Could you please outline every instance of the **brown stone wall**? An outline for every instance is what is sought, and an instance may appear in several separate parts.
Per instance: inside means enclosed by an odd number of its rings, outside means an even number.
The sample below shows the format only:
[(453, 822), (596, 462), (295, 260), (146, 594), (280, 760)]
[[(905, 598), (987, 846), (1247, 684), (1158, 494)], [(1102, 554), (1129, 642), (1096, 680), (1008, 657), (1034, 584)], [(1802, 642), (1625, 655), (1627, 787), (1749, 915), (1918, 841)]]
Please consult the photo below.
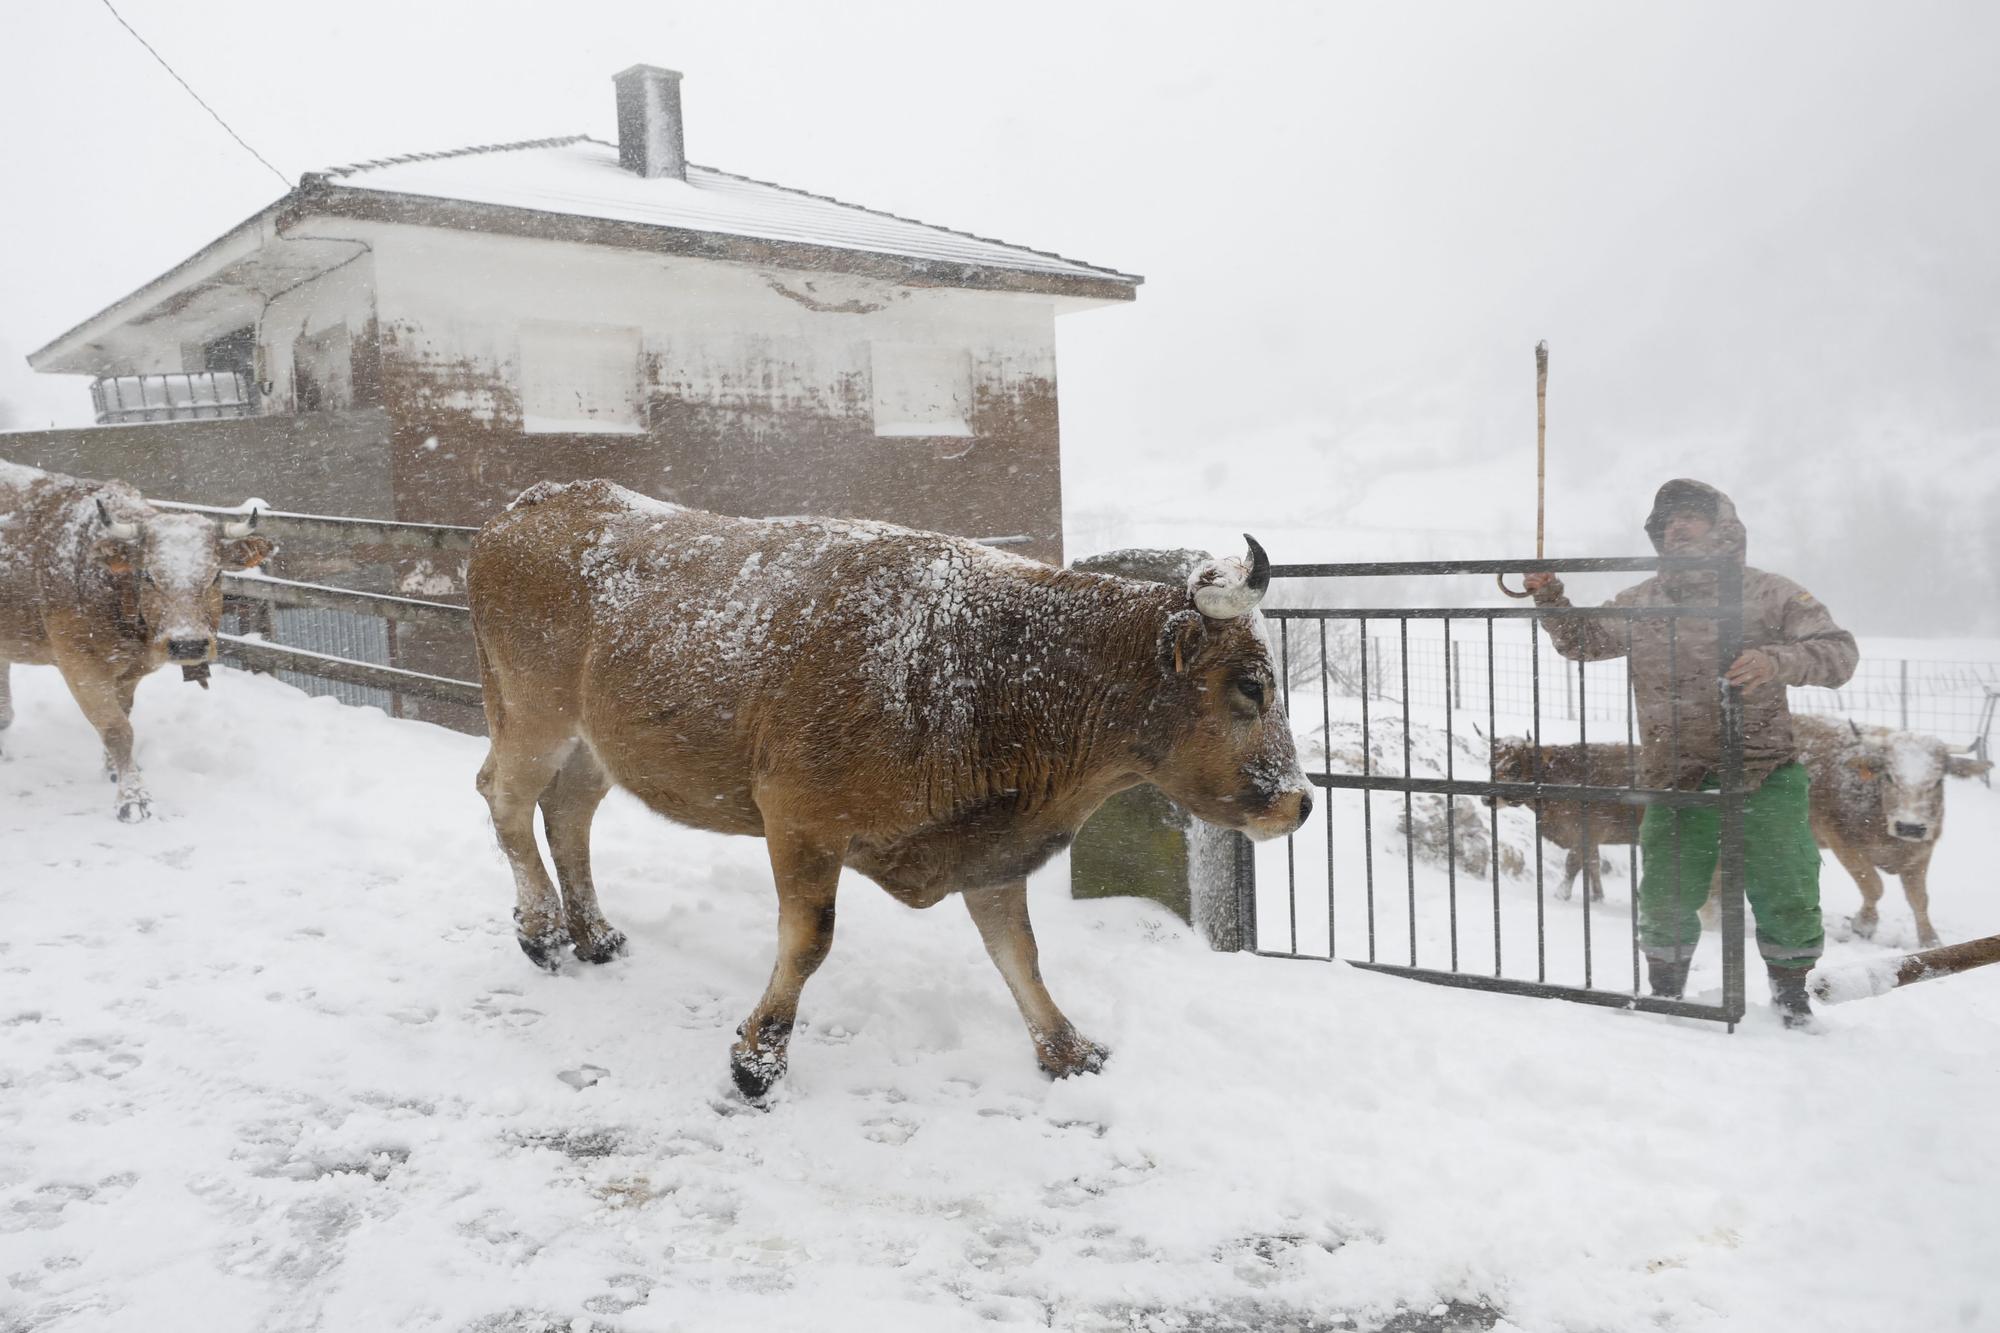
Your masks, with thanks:
[(655, 383), (648, 396), (645, 434), (523, 434), (519, 401), (503, 368), (471, 358), (428, 357), (419, 331), (393, 328), (384, 331), (382, 377), (391, 418), (396, 516), (407, 521), (479, 524), (535, 481), (604, 477), (651, 496), (741, 516), (817, 514), (882, 520), (973, 537), (1028, 534), (1032, 543), (1011, 549), (1056, 564), (1062, 560), (1059, 438), (1055, 386), (1045, 378), (989, 376), (975, 386), (971, 437), (878, 437), (874, 432), (865, 377), (849, 376), (829, 400), (773, 393), (770, 381), (786, 374), (781, 363), (763, 368), (764, 382), (733, 395), (725, 383), (697, 400)]
[(280, 510), (374, 518), (394, 517), (388, 413), (376, 409), (312, 414), (0, 433), (0, 458), (85, 478), (126, 480), (151, 498), (222, 506), (259, 496)]

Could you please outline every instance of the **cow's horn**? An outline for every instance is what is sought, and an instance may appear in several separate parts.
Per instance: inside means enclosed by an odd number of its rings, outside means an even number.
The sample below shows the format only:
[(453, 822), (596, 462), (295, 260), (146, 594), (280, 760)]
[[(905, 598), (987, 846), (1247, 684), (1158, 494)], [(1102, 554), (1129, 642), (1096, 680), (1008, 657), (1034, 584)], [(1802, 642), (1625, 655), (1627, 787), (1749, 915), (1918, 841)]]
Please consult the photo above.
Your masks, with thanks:
[(139, 524), (128, 521), (121, 522), (113, 519), (102, 497), (98, 497), (96, 501), (97, 510), (110, 538), (122, 541), (133, 541), (139, 536)]
[(1257, 607), (1267, 591), (1270, 580), (1270, 563), (1264, 549), (1246, 532), (1245, 537), (1249, 552), (1251, 567), (1247, 577), (1237, 582), (1214, 584), (1197, 589), (1195, 593), (1196, 606), (1206, 617), (1219, 620), (1232, 619), (1246, 615)]
[(226, 539), (235, 540), (248, 536), (256, 529), (260, 514), (258, 509), (252, 508), (247, 519), (230, 522), (223, 526), (223, 535)]

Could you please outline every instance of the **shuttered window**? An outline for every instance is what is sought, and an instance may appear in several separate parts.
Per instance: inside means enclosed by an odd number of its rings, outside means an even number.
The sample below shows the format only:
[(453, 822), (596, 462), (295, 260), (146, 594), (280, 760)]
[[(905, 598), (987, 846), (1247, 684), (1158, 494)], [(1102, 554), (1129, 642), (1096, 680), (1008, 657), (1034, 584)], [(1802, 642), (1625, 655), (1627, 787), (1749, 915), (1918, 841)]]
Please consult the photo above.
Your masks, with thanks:
[(526, 433), (643, 433), (645, 426), (640, 382), (642, 339), (639, 329), (553, 322), (525, 323), (520, 331), (518, 360), (523, 428)]
[(878, 436), (971, 436), (971, 364), (968, 350), (917, 343), (878, 342), (871, 344), (871, 374), (875, 431)]

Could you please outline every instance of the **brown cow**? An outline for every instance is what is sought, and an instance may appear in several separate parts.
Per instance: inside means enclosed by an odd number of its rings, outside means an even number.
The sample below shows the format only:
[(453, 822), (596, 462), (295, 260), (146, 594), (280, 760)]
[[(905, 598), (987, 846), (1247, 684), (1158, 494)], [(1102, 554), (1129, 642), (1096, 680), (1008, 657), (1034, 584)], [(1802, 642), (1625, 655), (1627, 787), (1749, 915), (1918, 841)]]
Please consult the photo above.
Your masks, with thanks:
[[(1603, 901), (1598, 847), (1636, 844), (1644, 807), (1622, 802), (1544, 799), (1540, 803), (1539, 835), (1566, 850), (1565, 875), (1554, 896), (1569, 901), (1580, 870), (1591, 902)], [(1492, 745), (1492, 777), (1495, 782), (1611, 787), (1629, 786), (1632, 780), (1632, 748), (1622, 743), (1598, 743), (1539, 747), (1539, 762), (1531, 740), (1500, 737)], [(1538, 804), (1495, 795), (1488, 800), (1497, 806)]]
[[(759, 1097), (783, 1074), (800, 991), (831, 946), (840, 869), (854, 867), (915, 908), (959, 892), (1023, 1014), (1043, 1068), (1058, 1076), (1100, 1069), (1107, 1051), (1078, 1033), (1044, 989), (1027, 911), (1025, 877), (1056, 853), (1109, 794), (1150, 781), (1201, 817), (1263, 837), (1288, 834), (1311, 806), (1255, 608), (1268, 583), (1268, 563), (1252, 541), (1252, 564), (1209, 562), (1181, 588), (1052, 568), (957, 538), (872, 523), (813, 518), (743, 520), (657, 502), (602, 481), (532, 487), (476, 537), (467, 578), (492, 743), (478, 780), (515, 877), (517, 938), (532, 961), (553, 970), (566, 943), (585, 961), (604, 962), (626, 942), (598, 911), (587, 845), (593, 811), (614, 782), (666, 817), (698, 828), (766, 838), (779, 900), (779, 949), (769, 985), (731, 1047), (731, 1073), (746, 1096)], [(539, 802), (562, 894), (559, 900), (535, 843), (532, 816)]]
[(1991, 769), (1988, 762), (1952, 753), (1944, 741), (1921, 734), (1815, 716), (1794, 717), (1794, 732), (1811, 779), (1811, 820), (1816, 839), (1833, 853), (1857, 883), (1864, 904), (1852, 920), (1855, 934), (1871, 938), (1879, 922), (1877, 905), (1884, 891), (1880, 871), (1898, 875), (1918, 927), (1920, 945), (1930, 948), (1941, 943), (1928, 915), (1927, 873), (1944, 821), (1944, 782), (1947, 777), (1973, 777)]
[(116, 812), (121, 821), (135, 822), (149, 815), (149, 802), (132, 756), (131, 706), (138, 680), (168, 662), (196, 668), (214, 660), (221, 607), (220, 572), (255, 566), (276, 550), (270, 539), (251, 533), (257, 515), (221, 527), (201, 515), (157, 511), (125, 482), (82, 480), (0, 461), (0, 731), (12, 721), (7, 672), (11, 663), (55, 665), (105, 745), (106, 768), (117, 784)]

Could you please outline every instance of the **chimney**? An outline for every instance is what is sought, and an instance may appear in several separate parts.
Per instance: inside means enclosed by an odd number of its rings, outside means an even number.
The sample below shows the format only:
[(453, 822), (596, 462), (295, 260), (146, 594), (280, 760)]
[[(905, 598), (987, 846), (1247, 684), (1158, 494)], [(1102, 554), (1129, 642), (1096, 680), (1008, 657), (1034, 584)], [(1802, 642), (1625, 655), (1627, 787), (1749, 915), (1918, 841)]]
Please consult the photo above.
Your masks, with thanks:
[(685, 181), (686, 165), (679, 84), (682, 76), (679, 72), (641, 64), (633, 66), (613, 76), (616, 90), (619, 158), (620, 165), (646, 178), (670, 177)]

